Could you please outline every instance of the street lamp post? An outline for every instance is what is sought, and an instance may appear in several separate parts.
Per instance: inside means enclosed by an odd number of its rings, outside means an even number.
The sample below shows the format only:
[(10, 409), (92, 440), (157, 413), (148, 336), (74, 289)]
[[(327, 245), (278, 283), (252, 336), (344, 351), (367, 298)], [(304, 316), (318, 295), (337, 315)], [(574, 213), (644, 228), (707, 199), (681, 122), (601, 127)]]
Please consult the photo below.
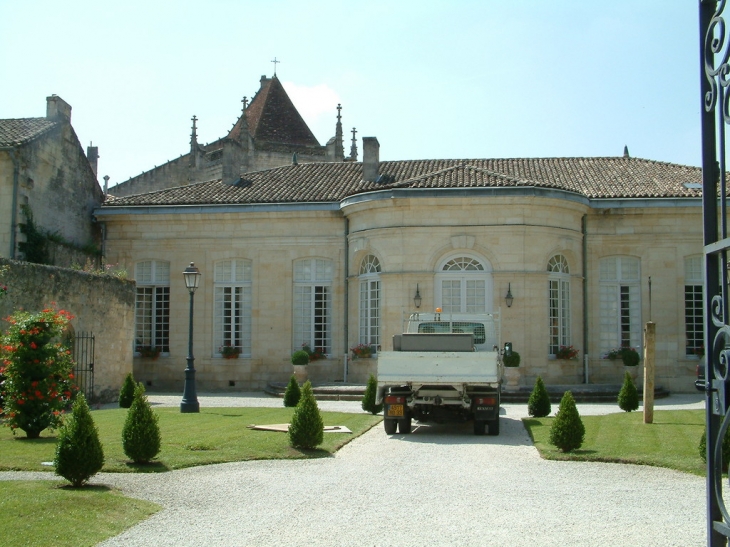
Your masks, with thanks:
[(181, 413), (195, 413), (199, 412), (199, 402), (197, 398), (195, 382), (195, 374), (193, 350), (193, 322), (194, 292), (199, 286), (201, 274), (192, 261), (189, 266), (183, 272), (185, 283), (190, 295), (189, 316), (189, 338), (187, 364), (185, 371), (185, 380), (183, 398), (180, 405), (180, 409)]

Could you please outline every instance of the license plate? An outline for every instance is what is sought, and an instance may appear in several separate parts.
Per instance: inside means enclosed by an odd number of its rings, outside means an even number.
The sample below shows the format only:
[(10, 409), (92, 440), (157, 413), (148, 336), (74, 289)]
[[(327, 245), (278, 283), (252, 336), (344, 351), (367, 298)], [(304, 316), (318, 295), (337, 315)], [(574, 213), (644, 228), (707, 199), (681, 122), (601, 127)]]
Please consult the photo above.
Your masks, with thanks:
[(404, 414), (404, 405), (400, 404), (395, 404), (393, 405), (389, 405), (388, 410), (388, 416), (398, 416), (402, 417)]

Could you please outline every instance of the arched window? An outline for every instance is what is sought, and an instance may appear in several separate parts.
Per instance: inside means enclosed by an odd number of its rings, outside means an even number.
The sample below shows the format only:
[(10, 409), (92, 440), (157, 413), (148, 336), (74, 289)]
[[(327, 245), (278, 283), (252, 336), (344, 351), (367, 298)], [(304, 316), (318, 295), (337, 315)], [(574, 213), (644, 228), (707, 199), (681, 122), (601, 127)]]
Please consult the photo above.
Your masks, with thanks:
[(639, 348), (641, 344), (641, 335), (642, 331), (640, 313), (641, 306), (640, 295), (640, 263), (638, 258), (618, 256), (601, 259), (599, 265), (599, 305), (600, 327), (600, 350), (603, 355), (612, 349), (623, 347)]
[(359, 343), (374, 346), (380, 346), (380, 293), (381, 289), (379, 275), (381, 268), (378, 258), (372, 255), (368, 255), (362, 260), (359, 272), (359, 317), (360, 321), (359, 330)]
[(301, 349), (302, 345), (308, 345), (313, 352), (319, 350), (326, 354), (331, 353), (331, 314), (332, 284), (334, 267), (332, 261), (324, 259), (309, 258), (294, 261), (293, 331), (292, 350)]
[(135, 268), (136, 293), (135, 312), (135, 352), (140, 353), (144, 351), (154, 350), (165, 353), (169, 353), (170, 309), (170, 263), (165, 261), (150, 260), (136, 263)]
[(547, 268), (548, 274), (549, 327), (549, 355), (555, 355), (561, 346), (571, 346), (570, 288), (569, 267), (566, 258), (562, 255), (555, 255), (549, 260)]
[(242, 357), (251, 357), (252, 277), (252, 261), (243, 259), (216, 261), (214, 268), (214, 354), (221, 355), (224, 346), (236, 347)]
[(458, 313), (481, 314), (491, 311), (492, 303), (492, 279), (489, 264), (482, 261), (477, 258), (463, 255), (447, 259), (441, 264), (437, 273), (436, 294), (437, 307), (441, 308), (444, 313)]

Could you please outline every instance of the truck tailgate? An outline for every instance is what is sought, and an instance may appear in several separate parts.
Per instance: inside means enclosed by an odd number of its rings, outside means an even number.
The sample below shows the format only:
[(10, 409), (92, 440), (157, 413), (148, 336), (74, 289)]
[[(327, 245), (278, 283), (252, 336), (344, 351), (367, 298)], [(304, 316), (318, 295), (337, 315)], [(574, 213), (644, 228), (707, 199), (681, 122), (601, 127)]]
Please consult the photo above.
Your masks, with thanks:
[(434, 383), (444, 383), (455, 384), (468, 383), (472, 384), (489, 383), (498, 383), (500, 375), (496, 352), (398, 352), (380, 351), (378, 355), (378, 368), (377, 379), (379, 384)]

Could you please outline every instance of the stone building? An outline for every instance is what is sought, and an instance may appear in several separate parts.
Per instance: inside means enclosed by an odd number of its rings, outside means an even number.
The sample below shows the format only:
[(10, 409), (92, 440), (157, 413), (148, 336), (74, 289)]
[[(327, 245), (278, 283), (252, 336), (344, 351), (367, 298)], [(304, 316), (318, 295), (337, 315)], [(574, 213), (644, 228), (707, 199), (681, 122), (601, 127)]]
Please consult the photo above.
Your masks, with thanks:
[[(363, 138), (363, 161), (296, 163), (228, 178), (222, 176), (149, 193), (109, 199), (95, 214), (104, 227), (107, 260), (124, 265), (137, 281), (136, 348), (155, 346), (163, 352), (158, 359), (135, 358), (135, 376), (156, 388), (182, 389), (187, 344), (189, 299), (181, 273), (192, 260), (202, 273), (202, 283), (195, 295), (195, 356), (199, 389), (263, 389), (268, 381), (286, 381), (291, 373), (290, 354), (304, 344), (320, 349), (327, 357), (308, 366), (312, 381), (364, 381), (375, 360), (349, 360), (350, 348), (362, 343), (390, 350), (392, 336), (401, 331), (404, 312), (441, 310), (445, 313), (498, 313), (501, 317), (501, 341), (510, 341), (522, 357), (522, 385), (531, 386), (538, 374), (550, 384), (621, 383), (624, 366), (605, 357), (610, 350), (626, 344), (641, 349), (644, 322), (656, 321), (656, 383), (674, 391), (689, 391), (702, 347), (702, 218), (700, 169), (630, 157), (443, 160), (379, 161), (378, 139)], [(579, 349), (578, 360), (556, 359), (562, 345)], [(221, 353), (228, 344), (241, 350), (237, 359), (225, 359)]]
[[(79, 248), (100, 243), (99, 229), (92, 223), (92, 211), (102, 203), (103, 194), (96, 177), (98, 147), (89, 146), (87, 158), (71, 124), (71, 106), (58, 96), (54, 95), (47, 98), (46, 116), (34, 118), (0, 119), (0, 258), (23, 259), (26, 255), (20, 249), (26, 238), (20, 227), (28, 223), (30, 215), (34, 224), (43, 232), (56, 234), (64, 241)], [(52, 262), (68, 266), (60, 255)]]
[[(323, 162), (340, 162), (345, 160), (340, 105), (336, 105), (338, 110), (335, 135), (325, 146), (321, 146), (292, 102), (278, 78), (274, 74), (273, 78), (261, 77), (259, 90), (250, 102), (244, 96), (242, 113), (226, 136), (206, 145), (199, 145), (197, 135), (197, 117), (193, 117), (189, 152), (177, 158), (112, 187), (109, 191), (116, 196), (125, 196), (219, 178), (229, 181), (236, 181), (242, 172), (257, 171), (290, 164), (295, 156), (298, 163)], [(353, 145), (347, 160), (355, 160), (357, 152)]]

